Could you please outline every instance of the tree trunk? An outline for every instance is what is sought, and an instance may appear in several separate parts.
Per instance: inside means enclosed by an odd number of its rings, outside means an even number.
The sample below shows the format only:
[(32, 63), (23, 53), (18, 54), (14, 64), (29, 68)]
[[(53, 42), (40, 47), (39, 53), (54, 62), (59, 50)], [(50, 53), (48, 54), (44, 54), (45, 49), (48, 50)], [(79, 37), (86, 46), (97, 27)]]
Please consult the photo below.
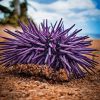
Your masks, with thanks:
[(20, 4), (20, 0), (14, 0), (14, 4), (15, 14), (17, 14), (19, 17), (21, 13)]

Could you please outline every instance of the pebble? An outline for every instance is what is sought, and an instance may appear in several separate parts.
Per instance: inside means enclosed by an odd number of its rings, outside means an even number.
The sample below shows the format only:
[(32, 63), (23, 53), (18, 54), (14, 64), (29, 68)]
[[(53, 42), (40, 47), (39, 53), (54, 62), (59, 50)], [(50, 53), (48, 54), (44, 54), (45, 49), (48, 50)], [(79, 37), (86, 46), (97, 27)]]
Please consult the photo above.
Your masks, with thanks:
[(37, 81), (33, 82), (38, 86), (42, 83), (38, 81)]
[(44, 83), (38, 87), (41, 89), (47, 89), (48, 85), (45, 83)]
[(42, 92), (38, 92), (37, 95), (40, 96), (44, 96), (44, 93)]
[(75, 95), (73, 94), (75, 93), (71, 92), (66, 93), (70, 96)]

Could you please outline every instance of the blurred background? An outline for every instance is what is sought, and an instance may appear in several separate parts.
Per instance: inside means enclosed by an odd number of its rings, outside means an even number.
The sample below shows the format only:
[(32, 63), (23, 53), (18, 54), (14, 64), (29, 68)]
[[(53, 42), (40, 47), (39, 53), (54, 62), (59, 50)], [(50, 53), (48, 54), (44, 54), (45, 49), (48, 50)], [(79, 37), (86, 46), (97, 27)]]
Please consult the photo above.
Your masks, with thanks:
[(92, 38), (96, 39), (100, 39), (100, 0), (0, 0), (0, 25), (2, 26), (6, 25), (17, 26), (17, 20), (19, 19), (27, 23), (27, 18), (31, 18), (36, 24), (38, 24), (44, 19), (48, 19), (50, 23), (51, 22), (54, 23), (54, 22), (63, 18), (64, 24), (66, 28), (70, 27), (71, 25), (76, 24), (75, 28), (81, 29), (81, 28), (83, 29), (82, 32), (79, 33), (79, 35), (88, 35)]

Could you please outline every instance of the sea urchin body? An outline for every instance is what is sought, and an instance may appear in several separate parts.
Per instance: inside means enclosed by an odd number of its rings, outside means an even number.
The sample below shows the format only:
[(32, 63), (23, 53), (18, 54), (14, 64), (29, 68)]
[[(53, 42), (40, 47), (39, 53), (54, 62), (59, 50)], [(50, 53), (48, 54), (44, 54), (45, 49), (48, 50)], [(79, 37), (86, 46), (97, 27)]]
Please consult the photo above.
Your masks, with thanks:
[(62, 69), (64, 68), (68, 75), (68, 78), (72, 72), (76, 78), (84, 77), (84, 71), (81, 69), (83, 69), (88, 72), (89, 69), (90, 71), (92, 67), (93, 68), (96, 63), (96, 62), (89, 58), (84, 55), (91, 55), (92, 57), (92, 51), (96, 51), (94, 49), (90, 48), (87, 47), (91, 45), (91, 41), (89, 40), (85, 40), (89, 38), (88, 36), (77, 36), (77, 33), (81, 31), (81, 29), (79, 30), (76, 29), (75, 31), (70, 34), (67, 33), (76, 25), (74, 25), (67, 29), (64, 29), (64, 27), (62, 19), (61, 19), (57, 25), (57, 22), (53, 25), (48, 26), (48, 24), (47, 20), (45, 20), (37, 27), (31, 20), (27, 20), (29, 21), (29, 24), (27, 26), (23, 24), (23, 23), (19, 21), (19, 23), (22, 29), (22, 31), (18, 31), (13, 32), (7, 29), (5, 29), (5, 32), (15, 37), (15, 38), (0, 37), (6, 39), (6, 41), (2, 42), (0, 42), (0, 50), (4, 51), (0, 53), (0, 57), (1, 55), (2, 57), (0, 60), (0, 64), (2, 64), (5, 66), (11, 66), (17, 64), (37, 64), (41, 65), (46, 64), (50, 67), (57, 71), (57, 70)]

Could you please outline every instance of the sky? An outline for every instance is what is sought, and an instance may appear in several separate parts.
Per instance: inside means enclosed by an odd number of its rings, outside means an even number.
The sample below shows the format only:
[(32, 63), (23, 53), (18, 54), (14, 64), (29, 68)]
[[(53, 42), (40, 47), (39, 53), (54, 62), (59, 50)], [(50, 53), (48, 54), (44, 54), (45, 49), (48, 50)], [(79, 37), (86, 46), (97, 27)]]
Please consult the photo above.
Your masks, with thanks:
[[(43, 19), (48, 19), (50, 23), (51, 22), (54, 23), (54, 22), (58, 20), (59, 21), (62, 17), (64, 22), (65, 28), (69, 28), (71, 25), (76, 24), (75, 29), (74, 27), (73, 31), (76, 29), (82, 29), (82, 31), (78, 34), (81, 35), (88, 35), (94, 38), (99, 38), (100, 40), (100, 0), (27, 0), (30, 5), (28, 6), (28, 10), (27, 15), (28, 13), (29, 17), (33, 18), (34, 21), (39, 24)], [(3, 0), (1, 3), (7, 6), (9, 6), (7, 2), (8, 1), (12, 1), (10, 0)], [(1, 17), (1, 13), (0, 15)]]

